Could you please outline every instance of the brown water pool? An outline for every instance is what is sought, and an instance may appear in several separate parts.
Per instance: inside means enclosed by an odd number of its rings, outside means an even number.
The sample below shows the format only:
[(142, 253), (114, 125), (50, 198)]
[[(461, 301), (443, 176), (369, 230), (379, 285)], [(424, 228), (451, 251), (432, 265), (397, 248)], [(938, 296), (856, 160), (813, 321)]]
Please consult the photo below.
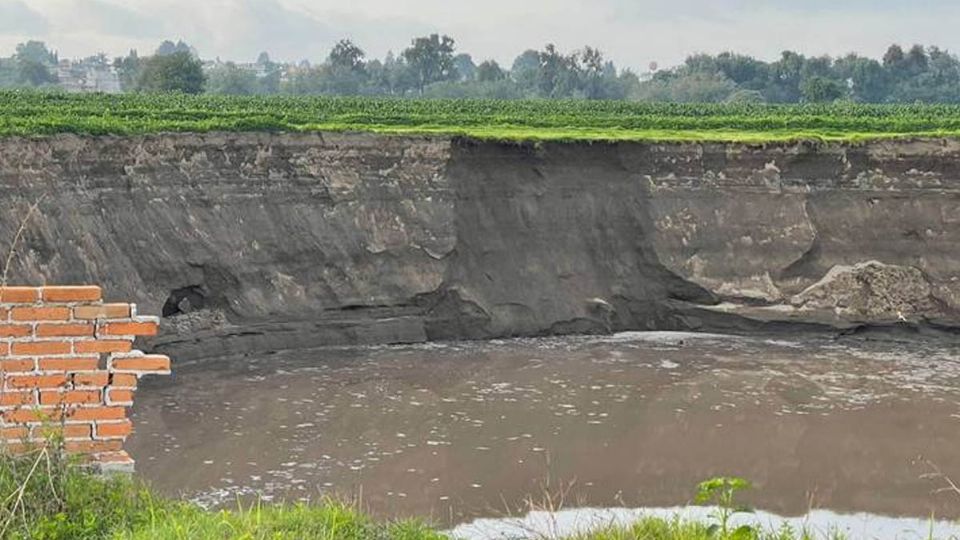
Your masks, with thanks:
[(139, 473), (163, 491), (210, 505), (235, 504), (236, 499), (260, 495), (269, 500), (316, 499), (329, 494), (361, 498), (363, 506), (378, 514), (428, 516), (446, 525), (519, 512), (550, 494), (568, 507), (657, 507), (687, 504), (698, 481), (717, 475), (740, 475), (757, 486), (748, 498), (767, 511), (794, 516), (814, 508), (916, 517), (960, 518), (960, 498), (935, 491), (943, 484), (926, 476), (932, 465), (960, 480), (960, 349), (932, 345), (842, 342), (810, 338), (793, 341), (668, 333), (632, 333), (610, 336), (314, 350), (176, 364), (174, 376), (147, 381), (138, 393), (135, 410), (136, 433), (129, 445)]

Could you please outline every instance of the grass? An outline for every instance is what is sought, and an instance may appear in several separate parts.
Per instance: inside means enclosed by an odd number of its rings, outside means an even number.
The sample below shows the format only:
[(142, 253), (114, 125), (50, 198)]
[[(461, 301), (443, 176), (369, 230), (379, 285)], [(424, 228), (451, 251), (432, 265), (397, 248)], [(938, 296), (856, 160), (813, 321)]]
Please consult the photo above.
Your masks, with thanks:
[[(96, 476), (45, 447), (28, 454), (14, 457), (0, 454), (0, 539), (76, 540), (291, 540), (298, 539), (341, 540), (449, 540), (442, 532), (420, 520), (378, 521), (365, 514), (354, 504), (329, 499), (311, 504), (241, 505), (229, 510), (206, 510), (190, 503), (158, 495), (142, 482), (127, 476)], [(567, 539), (538, 537), (534, 540), (813, 540), (813, 536), (786, 528), (776, 531), (766, 531), (747, 526), (727, 529), (726, 518), (743, 510), (732, 506), (725, 510), (721, 508), (706, 521), (698, 522), (648, 517), (628, 526), (612, 526)], [(735, 504), (732, 497), (741, 488), (731, 482), (740, 480), (720, 478), (700, 484), (698, 497), (706, 496), (710, 503)], [(832, 540), (841, 537), (817, 535), (817, 539)]]
[(271, 96), (231, 96), (163, 94), (135, 94), (111, 95), (51, 93), (28, 91), (0, 91), (0, 136), (41, 136), (61, 133), (130, 135), (170, 132), (254, 131), (269, 132), (325, 132), (357, 131), (397, 135), (467, 136), (482, 139), (513, 140), (611, 140), (756, 142), (802, 140), (857, 141), (892, 138), (960, 137), (960, 105), (870, 105), (847, 103), (824, 105), (699, 104), (658, 104), (617, 101), (530, 100), (510, 101), (475, 99), (422, 100), (370, 97)]
[(302, 504), (298, 505), (256, 506), (229, 511), (209, 512), (183, 503), (175, 505), (172, 509), (162, 509), (151, 514), (150, 519), (130, 529), (114, 531), (112, 538), (130, 540), (175, 539), (258, 539), (377, 540), (439, 540), (446, 537), (419, 521), (407, 521), (376, 523), (351, 505), (331, 501), (314, 505)]
[[(786, 528), (776, 531), (743, 533), (729, 532), (725, 534), (719, 533), (706, 523), (683, 521), (678, 519), (668, 520), (657, 518), (647, 518), (625, 527), (610, 527), (564, 540), (752, 540), (814, 540), (815, 537), (806, 532), (799, 532)], [(842, 540), (842, 536), (834, 536), (824, 540)]]
[(329, 500), (314, 504), (237, 506), (234, 510), (208, 511), (190, 503), (159, 496), (141, 482), (124, 475), (96, 476), (63, 458), (56, 452), (42, 448), (24, 456), (0, 456), (0, 538), (9, 539), (68, 540), (98, 539), (127, 540), (167, 539), (200, 540), (214, 539), (281, 540), (317, 539), (322, 540), (442, 540), (445, 536), (418, 520), (378, 522), (362, 513), (355, 505)]

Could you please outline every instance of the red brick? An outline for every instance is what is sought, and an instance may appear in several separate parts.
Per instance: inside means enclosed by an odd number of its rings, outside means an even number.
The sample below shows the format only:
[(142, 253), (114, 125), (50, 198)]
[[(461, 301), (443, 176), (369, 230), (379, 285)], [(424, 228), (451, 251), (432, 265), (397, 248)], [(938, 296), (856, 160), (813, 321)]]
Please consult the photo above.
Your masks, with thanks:
[(92, 425), (88, 423), (84, 424), (47, 425), (35, 426), (31, 429), (31, 436), (34, 440), (47, 439), (61, 436), (66, 439), (86, 439), (88, 440), (92, 438)]
[(0, 391), (0, 406), (15, 406), (36, 405), (36, 394), (32, 391)]
[(7, 377), (7, 385), (12, 388), (56, 388), (65, 385), (67, 380), (65, 375), (29, 375), (11, 376)]
[(36, 303), (39, 299), (39, 289), (32, 287), (2, 287), (0, 290), (0, 303)]
[(42, 358), (38, 359), (39, 367), (40, 371), (89, 371), (98, 369), (99, 357), (70, 357), (68, 358)]
[(74, 352), (81, 354), (92, 353), (103, 353), (130, 352), (132, 349), (132, 343), (129, 341), (109, 340), (111, 341), (82, 341), (74, 343)]
[(78, 387), (105, 387), (109, 382), (109, 374), (106, 372), (97, 372), (93, 373), (80, 373), (74, 374), (73, 379), (74, 385)]
[[(91, 324), (47, 324), (38, 324), (36, 331), (36, 336), (41, 337), (92, 337), (94, 334), (94, 326)], [(2, 326), (0, 326), (0, 331), (2, 331)]]
[(133, 402), (134, 395), (133, 391), (124, 389), (108, 389), (107, 400), (108, 404), (129, 404)]
[(79, 408), (67, 412), (67, 419), (70, 421), (88, 421), (111, 420), (120, 420), (126, 418), (126, 409), (122, 407), (97, 407), (95, 408)]
[(101, 395), (99, 390), (73, 390), (65, 392), (49, 391), (40, 391), (40, 405), (46, 405), (75, 404), (92, 404), (101, 402)]
[(64, 430), (63, 435), (67, 438), (90, 438), (92, 435), (93, 424), (65, 424), (63, 427)]
[(28, 325), (4, 324), (0, 324), (0, 337), (22, 337), (30, 335), (32, 332), (32, 327)]
[(11, 319), (15, 321), (64, 321), (69, 319), (71, 314), (70, 308), (64, 307), (18, 307), (11, 310)]
[(74, 309), (74, 318), (83, 320), (106, 319), (125, 319), (131, 317), (131, 308), (130, 304), (102, 304), (104, 305), (84, 306), (76, 306)]
[(70, 453), (88, 453), (109, 452), (120, 451), (122, 448), (122, 440), (112, 440), (108, 441), (65, 441), (64, 446), (65, 450)]
[(0, 439), (7, 440), (21, 440), (26, 439), (29, 435), (29, 431), (27, 427), (19, 426), (14, 427), (7, 427), (0, 429)]
[(31, 372), (35, 370), (36, 364), (34, 359), (9, 359), (5, 360), (0, 360), (0, 373), (16, 373)]
[(116, 358), (111, 361), (110, 369), (120, 371), (143, 371), (166, 372), (170, 370), (170, 358), (160, 355), (147, 355), (142, 357)]
[(73, 347), (70, 342), (60, 341), (45, 341), (41, 342), (14, 342), (11, 349), (12, 355), (26, 356), (29, 355), (50, 355), (67, 354), (71, 353)]
[(125, 336), (153, 336), (157, 334), (158, 326), (157, 322), (116, 322), (103, 325), (100, 330), (100, 335)]
[(62, 429), (62, 434), (64, 438), (69, 439), (83, 438), (88, 439), (92, 437), (92, 424), (65, 424)]
[(0, 356), (5, 356), (9, 355), (9, 347), (8, 343), (4, 342), (0, 342)]
[(112, 375), (112, 379), (111, 386), (119, 388), (136, 388), (138, 381), (137, 376), (133, 374), (116, 373)]
[(98, 301), (102, 299), (102, 291), (100, 287), (96, 286), (46, 286), (41, 289), (43, 302), (67, 302)]
[(124, 438), (132, 433), (133, 428), (132, 423), (128, 420), (115, 423), (97, 423), (95, 427), (96, 432), (95, 435), (96, 438)]

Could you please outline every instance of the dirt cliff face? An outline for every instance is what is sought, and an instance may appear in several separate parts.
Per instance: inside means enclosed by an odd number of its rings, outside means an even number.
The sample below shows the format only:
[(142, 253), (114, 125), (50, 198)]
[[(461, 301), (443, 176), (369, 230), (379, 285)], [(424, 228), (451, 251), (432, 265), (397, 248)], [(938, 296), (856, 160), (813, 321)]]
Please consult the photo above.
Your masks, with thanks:
[(960, 283), (960, 143), (950, 141), (888, 142), (858, 145), (816, 144), (725, 145), (721, 144), (567, 143), (519, 144), (450, 139), (343, 134), (174, 134), (140, 137), (92, 137), (10, 138), (0, 142), (1, 239), (13, 238), (30, 202), (41, 200), (39, 213), (29, 222), (10, 271), (11, 283), (97, 282), (119, 297), (137, 299), (142, 313), (164, 313), (168, 333), (153, 346), (177, 350), (178, 357), (340, 343), (378, 343), (636, 329), (770, 328), (773, 320), (841, 327), (902, 321), (957, 326)]

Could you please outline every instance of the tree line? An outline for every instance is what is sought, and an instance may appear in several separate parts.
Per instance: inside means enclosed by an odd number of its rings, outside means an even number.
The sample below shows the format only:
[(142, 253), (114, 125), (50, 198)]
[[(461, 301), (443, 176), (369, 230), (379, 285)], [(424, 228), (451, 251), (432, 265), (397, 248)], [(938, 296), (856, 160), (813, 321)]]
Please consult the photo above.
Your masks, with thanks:
[[(416, 38), (398, 54), (388, 53), (383, 59), (369, 58), (359, 46), (346, 38), (334, 45), (324, 62), (291, 64), (274, 62), (265, 51), (253, 63), (203, 62), (194, 48), (183, 42), (164, 41), (151, 56), (141, 56), (135, 51), (111, 61), (103, 54), (83, 60), (88, 63), (114, 68), (124, 91), (236, 94), (299, 94), (512, 99), (530, 98), (599, 99), (680, 102), (747, 102), (790, 103), (848, 101), (868, 103), (960, 103), (960, 61), (957, 56), (935, 46), (914, 45), (908, 49), (892, 44), (879, 60), (852, 53), (842, 57), (810, 56), (786, 50), (773, 62), (734, 53), (690, 55), (682, 65), (641, 75), (618, 67), (599, 50), (589, 46), (570, 52), (562, 52), (553, 45), (521, 52), (508, 67), (491, 60), (476, 62), (470, 54), (457, 51), (455, 39), (445, 35), (434, 34)], [(17, 46), (14, 56), (0, 59), (0, 86), (42, 87), (56, 85), (57, 55), (40, 42), (32, 41)]]

